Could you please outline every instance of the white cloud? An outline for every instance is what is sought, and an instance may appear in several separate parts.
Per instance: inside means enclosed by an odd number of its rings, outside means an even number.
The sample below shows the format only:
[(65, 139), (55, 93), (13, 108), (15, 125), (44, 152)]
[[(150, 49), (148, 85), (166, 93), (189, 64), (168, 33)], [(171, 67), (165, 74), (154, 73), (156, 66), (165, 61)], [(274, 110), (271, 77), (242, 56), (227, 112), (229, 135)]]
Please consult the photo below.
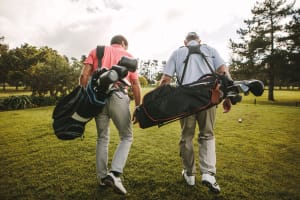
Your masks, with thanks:
[(48, 1), (31, 0), (1, 0), (0, 15), (0, 36), (5, 36), (5, 42), (9, 44), (11, 48), (27, 43), (37, 46), (48, 46), (57, 50), (62, 54), (72, 57), (80, 58), (82, 55), (86, 54), (98, 44), (103, 44), (108, 45), (112, 36), (116, 34), (123, 34), (129, 39), (129, 51), (136, 57), (144, 59), (167, 59), (173, 50), (183, 44), (183, 39), (187, 32), (192, 31), (197, 31), (200, 35), (202, 41), (215, 47), (225, 59), (228, 59), (228, 39), (238, 37), (235, 33), (237, 29), (243, 26), (243, 20), (249, 18), (251, 13), (251, 8), (254, 6), (255, 0), (249, 0), (245, 1), (239, 0), (212, 0), (208, 1), (202, 0), (154, 0), (150, 1), (136, 0), (55, 0)]

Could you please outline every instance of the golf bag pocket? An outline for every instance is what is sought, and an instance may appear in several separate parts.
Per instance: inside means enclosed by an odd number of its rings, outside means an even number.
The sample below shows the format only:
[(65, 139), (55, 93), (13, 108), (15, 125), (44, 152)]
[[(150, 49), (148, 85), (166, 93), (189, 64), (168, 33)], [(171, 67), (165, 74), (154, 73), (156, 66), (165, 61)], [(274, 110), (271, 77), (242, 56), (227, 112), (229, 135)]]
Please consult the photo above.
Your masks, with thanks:
[(55, 131), (55, 135), (56, 135), (58, 139), (65, 140), (72, 140), (79, 137), (83, 137), (84, 132), (85, 128), (85, 122), (81, 122), (70, 117), (66, 117), (68, 118), (63, 118), (55, 120), (54, 119), (53, 126), (53, 127)]

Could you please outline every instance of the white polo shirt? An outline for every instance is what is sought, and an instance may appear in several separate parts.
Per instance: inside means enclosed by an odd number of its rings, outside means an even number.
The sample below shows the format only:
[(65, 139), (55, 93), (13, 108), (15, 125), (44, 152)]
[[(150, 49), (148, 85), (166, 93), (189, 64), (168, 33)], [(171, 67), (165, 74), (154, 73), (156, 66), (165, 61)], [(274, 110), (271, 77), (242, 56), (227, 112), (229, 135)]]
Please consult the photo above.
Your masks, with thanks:
[[(202, 76), (206, 74), (210, 74), (212, 73), (202, 56), (198, 54), (191, 54), (188, 63), (182, 84), (187, 84), (193, 82), (197, 80)], [(163, 72), (165, 74), (172, 77), (174, 74), (180, 81), (181, 79), (184, 67), (184, 61), (188, 54), (188, 47), (181, 47), (173, 52), (167, 62)], [(220, 56), (218, 52), (213, 48), (205, 44), (200, 46), (200, 49), (213, 69), (216, 70), (221, 66), (226, 64)], [(192, 40), (186, 45), (191, 46), (199, 45), (198, 41)]]

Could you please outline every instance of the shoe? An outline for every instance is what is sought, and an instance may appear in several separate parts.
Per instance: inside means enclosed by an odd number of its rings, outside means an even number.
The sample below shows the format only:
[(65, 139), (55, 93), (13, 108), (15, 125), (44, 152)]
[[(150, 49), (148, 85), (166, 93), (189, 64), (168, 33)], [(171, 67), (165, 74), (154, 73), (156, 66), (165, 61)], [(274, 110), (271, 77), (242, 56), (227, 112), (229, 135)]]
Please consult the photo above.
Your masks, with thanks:
[(110, 173), (108, 173), (107, 177), (104, 181), (105, 184), (109, 186), (113, 187), (113, 188), (117, 193), (125, 195), (127, 192), (123, 185), (120, 177), (116, 177), (111, 171)]
[(106, 186), (105, 181), (107, 179), (107, 175), (106, 177), (99, 179), (99, 185), (102, 187)]
[(210, 191), (216, 194), (220, 193), (220, 186), (218, 185), (214, 176), (207, 173), (203, 174), (202, 175), (202, 184), (209, 188)]
[(190, 176), (188, 176), (186, 171), (184, 169), (182, 172), (183, 179), (184, 178), (188, 185), (192, 186), (195, 185), (195, 176), (194, 175)]

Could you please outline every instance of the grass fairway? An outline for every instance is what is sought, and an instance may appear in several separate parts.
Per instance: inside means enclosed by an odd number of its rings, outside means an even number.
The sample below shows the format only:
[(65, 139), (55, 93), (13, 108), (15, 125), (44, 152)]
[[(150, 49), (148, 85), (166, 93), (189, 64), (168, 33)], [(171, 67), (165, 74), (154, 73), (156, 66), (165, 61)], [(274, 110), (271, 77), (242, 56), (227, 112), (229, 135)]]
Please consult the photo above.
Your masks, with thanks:
[[(244, 102), (234, 106), (229, 113), (223, 115), (221, 106), (218, 108), (216, 129), (217, 153), (217, 180), (221, 187), (221, 195), (211, 195), (200, 182), (201, 178), (198, 171), (196, 179), (196, 185), (192, 187), (187, 186), (181, 176), (182, 165), (179, 156), (178, 146), (180, 129), (177, 121), (160, 128), (155, 127), (144, 129), (134, 126), (134, 140), (124, 173), (124, 185), (129, 193), (125, 198), (116, 194), (109, 188), (100, 188), (97, 184), (95, 172), (95, 146), (96, 140), (95, 125), (93, 121), (86, 125), (85, 140), (61, 141), (53, 135), (51, 115), (54, 107), (47, 107), (16, 111), (0, 112), (0, 150), (1, 154), (0, 175), (0, 199), (29, 199), (39, 199), (96, 200), (123, 199), (142, 200), (146, 199), (153, 200), (218, 199), (238, 200), (243, 199), (263, 200), (267, 199), (274, 200), (281, 199), (292, 200), (300, 199), (299, 185), (300, 181), (300, 107), (264, 104), (264, 96), (257, 100), (258, 104), (254, 105), (252, 96), (245, 98)], [(110, 159), (117, 144), (118, 138), (116, 130), (112, 124), (111, 130)], [(288, 102), (300, 101), (298, 92), (293, 92)], [(243, 122), (239, 123), (237, 118), (243, 118)], [(197, 144), (195, 139), (195, 147), (197, 150)]]

